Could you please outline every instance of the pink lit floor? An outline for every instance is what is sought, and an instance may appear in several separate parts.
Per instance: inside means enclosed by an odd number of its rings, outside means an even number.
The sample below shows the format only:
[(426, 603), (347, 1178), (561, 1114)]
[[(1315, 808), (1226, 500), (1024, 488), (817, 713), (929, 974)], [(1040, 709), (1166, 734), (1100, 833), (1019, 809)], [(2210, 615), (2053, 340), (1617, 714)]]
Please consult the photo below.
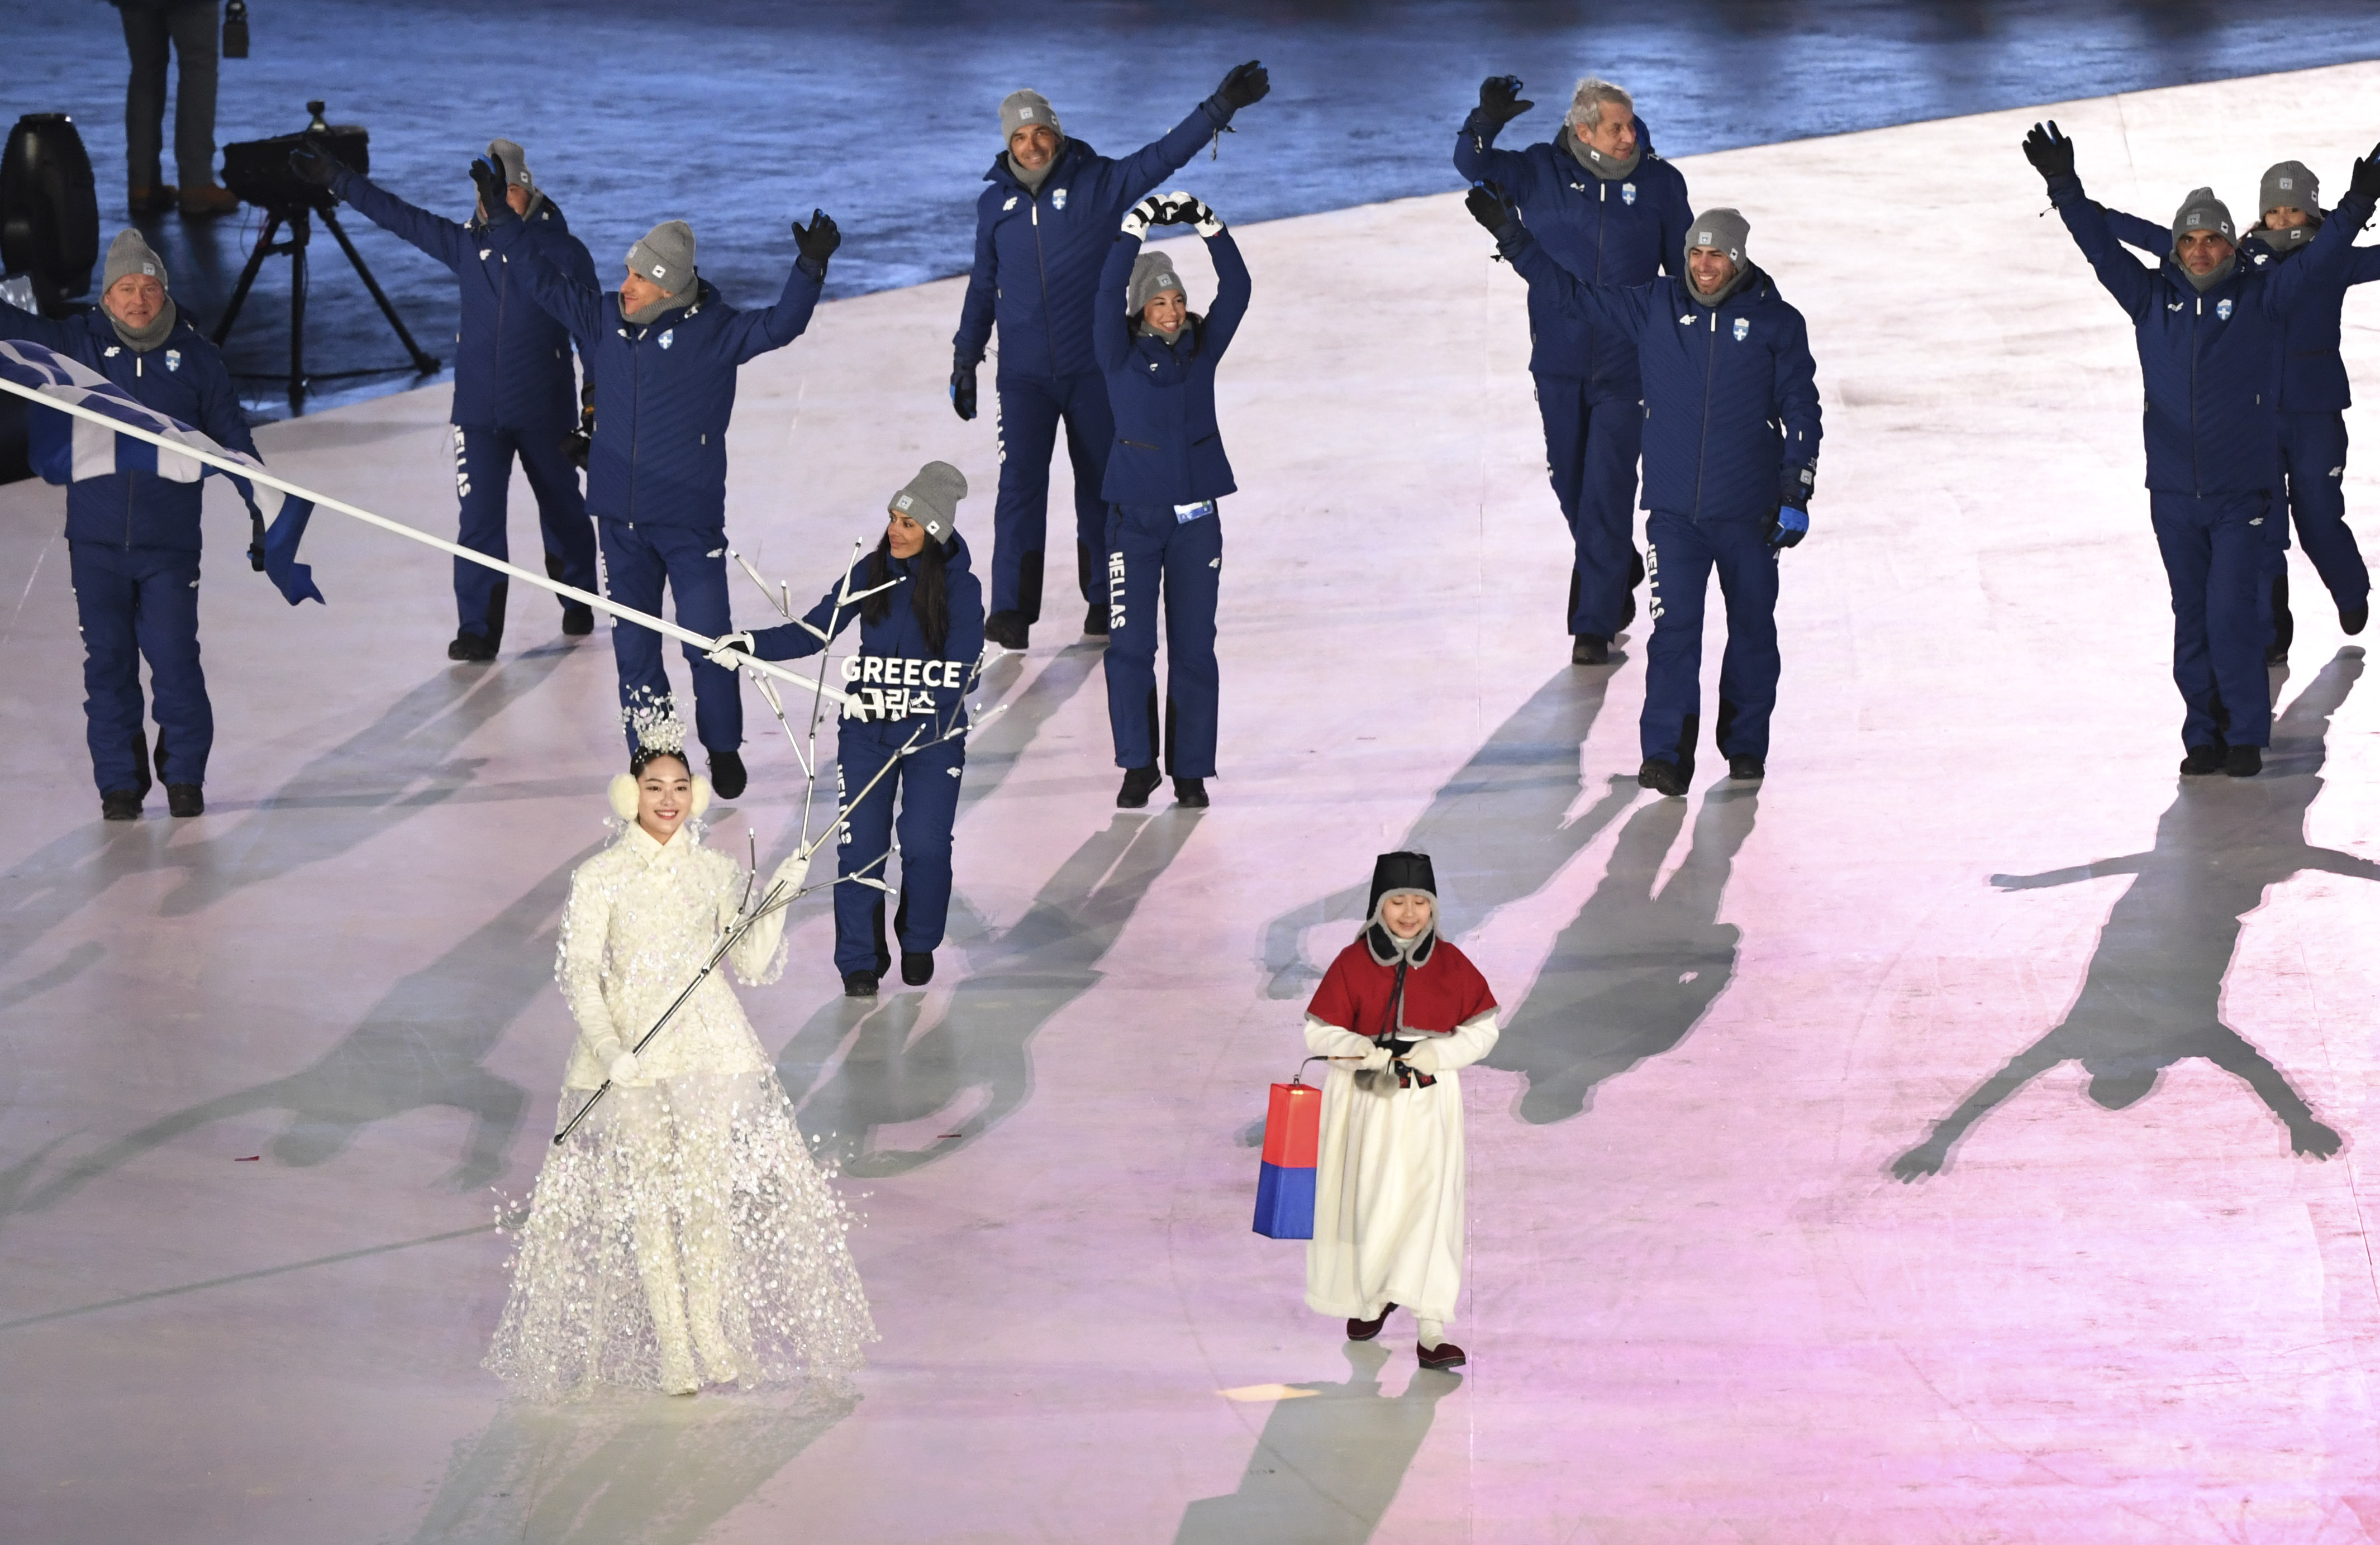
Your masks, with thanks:
[[(1742, 206), (1755, 253), (1811, 320), (1828, 430), (1813, 538), (1784, 559), (1786, 677), (1768, 783), (1660, 802), (1633, 785), (1642, 663), (1565, 664), (1563, 543), (1540, 467), (1517, 282), (1449, 196), (1249, 228), (1258, 305), (1225, 368), (1224, 422), (1245, 493), (1225, 502), (1223, 773), (1209, 812), (1116, 813), (1098, 658), (1056, 602), (1029, 653), (994, 665), (985, 695), (1014, 705), (972, 748), (952, 935), (931, 989), (844, 1001), (811, 902), (783, 984), (745, 996), (810, 1130), (865, 1199), (857, 1251), (885, 1338), (850, 1398), (620, 1400), (560, 1410), (514, 1406), (477, 1366), (504, 1293), (492, 1191), (525, 1192), (544, 1148), (569, 1024), (549, 973), (566, 876), (596, 846), (617, 743), (606, 640), (563, 642), (541, 597), (520, 595), (498, 665), (449, 666), (445, 562), (323, 514), (309, 547), (330, 607), (288, 610), (238, 560), (241, 521), (218, 505), (203, 616), (221, 732), (203, 819), (103, 827), (88, 780), (57, 490), (0, 489), (0, 774), (10, 792), (0, 863), (0, 1535), (16, 1541), (2344, 1541), (2380, 1538), (2380, 1293), (2367, 1240), (2362, 1148), (2377, 1133), (2380, 693), (2299, 561), (2299, 634), (2266, 776), (2179, 785), (2165, 589), (2146, 523), (2131, 340), (2041, 199), (2012, 114), (1734, 152), (1686, 163), (1698, 203)], [(1265, 1086), (1294, 1067), (1303, 996), (1351, 927), (1373, 853), (1410, 842), (1436, 853), (1451, 927), (1507, 1006), (1504, 1043), (1470, 1081), (1471, 1257), (1462, 1377), (1420, 1373), (1404, 1324), (1366, 1349), (1301, 1307), (1302, 1250), (1247, 1231)], [(988, 557), (994, 428), (950, 417), (938, 374), (958, 294), (947, 284), (830, 307), (801, 343), (747, 370), (734, 438), (731, 532), (765, 572), (813, 595), (921, 459), (949, 456), (978, 482), (960, 519)], [(2263, 165), (2295, 154), (2337, 184), (2380, 127), (2380, 66), (2062, 106), (2093, 193), (2155, 217), (2207, 179), (2245, 206)], [(271, 428), (274, 465), (398, 518), (452, 527), (443, 392), (419, 392)], [(712, 839), (781, 851), (800, 792), (792, 754), (755, 719), (752, 787)], [(1941, 1174), (1902, 1186), (1887, 1168), (1982, 1090)], [(2087, 1098), (2082, 1060), (2162, 1068), (2146, 1097), (2112, 1111)], [(2358, 382), (2380, 398), (2380, 312), (2355, 299), (2347, 341)], [(2380, 512), (2374, 410), (2360, 408), (2350, 504)], [(2292, 1097), (2346, 1139), (2328, 1163), (2290, 1154)]]

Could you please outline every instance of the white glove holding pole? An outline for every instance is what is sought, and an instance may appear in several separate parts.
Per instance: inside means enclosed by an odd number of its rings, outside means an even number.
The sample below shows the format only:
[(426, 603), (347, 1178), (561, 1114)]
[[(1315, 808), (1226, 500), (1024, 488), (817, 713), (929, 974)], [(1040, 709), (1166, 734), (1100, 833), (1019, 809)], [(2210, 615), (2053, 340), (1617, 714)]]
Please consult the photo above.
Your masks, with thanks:
[(1159, 196), (1151, 196), (1134, 205), (1123, 221), (1122, 230), (1124, 235), (1137, 238), (1145, 237), (1151, 225), (1167, 223), (1164, 203)]
[(1439, 1061), (1439, 1043), (1435, 1040), (1425, 1040), (1413, 1047), (1402, 1059), (1406, 1067), (1419, 1074), (1434, 1077), (1441, 1071)]
[(638, 1057), (633, 1051), (623, 1050), (611, 1062), (607, 1070), (607, 1075), (611, 1081), (616, 1084), (625, 1084), (638, 1078), (639, 1068)]
[(781, 899), (789, 899), (803, 889), (812, 855), (808, 852), (798, 849), (781, 863), (771, 876), (770, 889), (778, 893)]
[(735, 632), (720, 636), (715, 646), (705, 656), (711, 664), (733, 670), (738, 669), (756, 657), (753, 634), (748, 632)]
[(1388, 1068), (1392, 1058), (1390, 1048), (1383, 1044), (1377, 1044), (1365, 1054), (1357, 1063), (1356, 1071), (1377, 1071)]

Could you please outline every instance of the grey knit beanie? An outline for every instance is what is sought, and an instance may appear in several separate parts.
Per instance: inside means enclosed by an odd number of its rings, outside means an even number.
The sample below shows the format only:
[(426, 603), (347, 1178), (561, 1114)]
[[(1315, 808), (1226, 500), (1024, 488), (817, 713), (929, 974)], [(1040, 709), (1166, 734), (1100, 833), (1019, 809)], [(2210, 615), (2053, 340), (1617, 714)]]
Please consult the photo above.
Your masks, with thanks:
[(166, 268), (136, 228), (126, 228), (115, 237), (107, 252), (101, 288), (103, 294), (121, 279), (132, 275), (153, 276), (163, 287), (170, 287)]
[(946, 548), (955, 538), (955, 513), (958, 502), (967, 495), (968, 486), (963, 474), (949, 463), (935, 461), (925, 464), (912, 479), (892, 496), (888, 510), (906, 514)]
[(1166, 253), (1145, 250), (1136, 258), (1129, 279), (1127, 296), (1129, 315), (1138, 318), (1151, 299), (1169, 289), (1182, 291), (1186, 297), (1186, 289)]
[(536, 186), (526, 163), (526, 151), (517, 142), (496, 138), (488, 146), (489, 156), (501, 160), (508, 184), (535, 191)]
[(1032, 89), (1023, 89), (1011, 93), (1002, 101), (1000, 111), (1003, 148), (1020, 128), (1032, 125), (1044, 125), (1063, 140), (1063, 132), (1059, 120), (1046, 97)]
[(2260, 187), (2258, 214), (2278, 208), (2292, 208), (2312, 215), (2319, 215), (2318, 181), (2314, 173), (2301, 163), (2292, 160), (2275, 164), (2265, 173)]
[(1690, 227), (1683, 243), (1686, 254), (1699, 248), (1722, 251), (1735, 266), (1732, 276), (1715, 294), (1704, 295), (1693, 282), (1689, 270), (1685, 288), (1694, 302), (1717, 308), (1747, 282), (1751, 271), (1746, 253), (1749, 225), (1739, 211), (1725, 206), (1706, 210)]
[(2177, 248), (2185, 232), (2196, 229), (2213, 229), (2228, 241), (2237, 242), (2237, 232), (2229, 210), (2208, 187), (2192, 189), (2178, 210), (2172, 222), (2171, 232)]
[(656, 225), (628, 250), (627, 263), (636, 272), (660, 285), (670, 296), (691, 296), (697, 282), (695, 234), (685, 221), (671, 220)]

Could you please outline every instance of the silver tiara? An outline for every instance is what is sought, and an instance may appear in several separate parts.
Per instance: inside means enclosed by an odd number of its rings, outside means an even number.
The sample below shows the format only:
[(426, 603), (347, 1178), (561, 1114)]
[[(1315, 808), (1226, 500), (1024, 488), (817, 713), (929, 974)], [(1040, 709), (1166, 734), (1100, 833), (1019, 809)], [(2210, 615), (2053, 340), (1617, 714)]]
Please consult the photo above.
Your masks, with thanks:
[(644, 690), (622, 708), (622, 719), (639, 750), (684, 756), (686, 730), (673, 696)]

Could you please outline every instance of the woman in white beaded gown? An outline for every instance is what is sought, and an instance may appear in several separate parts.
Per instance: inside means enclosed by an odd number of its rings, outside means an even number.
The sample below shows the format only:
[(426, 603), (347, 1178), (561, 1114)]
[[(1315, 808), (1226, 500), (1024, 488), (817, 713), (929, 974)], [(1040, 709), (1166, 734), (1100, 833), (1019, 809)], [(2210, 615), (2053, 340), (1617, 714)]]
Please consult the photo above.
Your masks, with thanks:
[[(609, 1079), (611, 1090), (543, 1165), (514, 1257), (512, 1291), (486, 1365), (525, 1394), (553, 1399), (607, 1384), (692, 1394), (705, 1382), (753, 1386), (855, 1368), (875, 1330), (845, 1240), (849, 1215), (810, 1158), (781, 1085), (723, 972), (713, 972), (641, 1055), (630, 1049), (698, 973), (723, 936), (771, 887), (752, 885), (734, 860), (701, 846), (698, 821), (710, 791), (683, 756), (683, 724), (673, 717), (638, 723), (640, 747), (610, 792), (623, 828), (614, 843), (576, 871), (560, 936), (557, 975), (578, 1027), (565, 1078), (557, 1129)], [(773, 984), (783, 970), (782, 908), (759, 919), (727, 959), (746, 984)], [(788, 897), (800, 888), (808, 859), (798, 852), (771, 877)]]

